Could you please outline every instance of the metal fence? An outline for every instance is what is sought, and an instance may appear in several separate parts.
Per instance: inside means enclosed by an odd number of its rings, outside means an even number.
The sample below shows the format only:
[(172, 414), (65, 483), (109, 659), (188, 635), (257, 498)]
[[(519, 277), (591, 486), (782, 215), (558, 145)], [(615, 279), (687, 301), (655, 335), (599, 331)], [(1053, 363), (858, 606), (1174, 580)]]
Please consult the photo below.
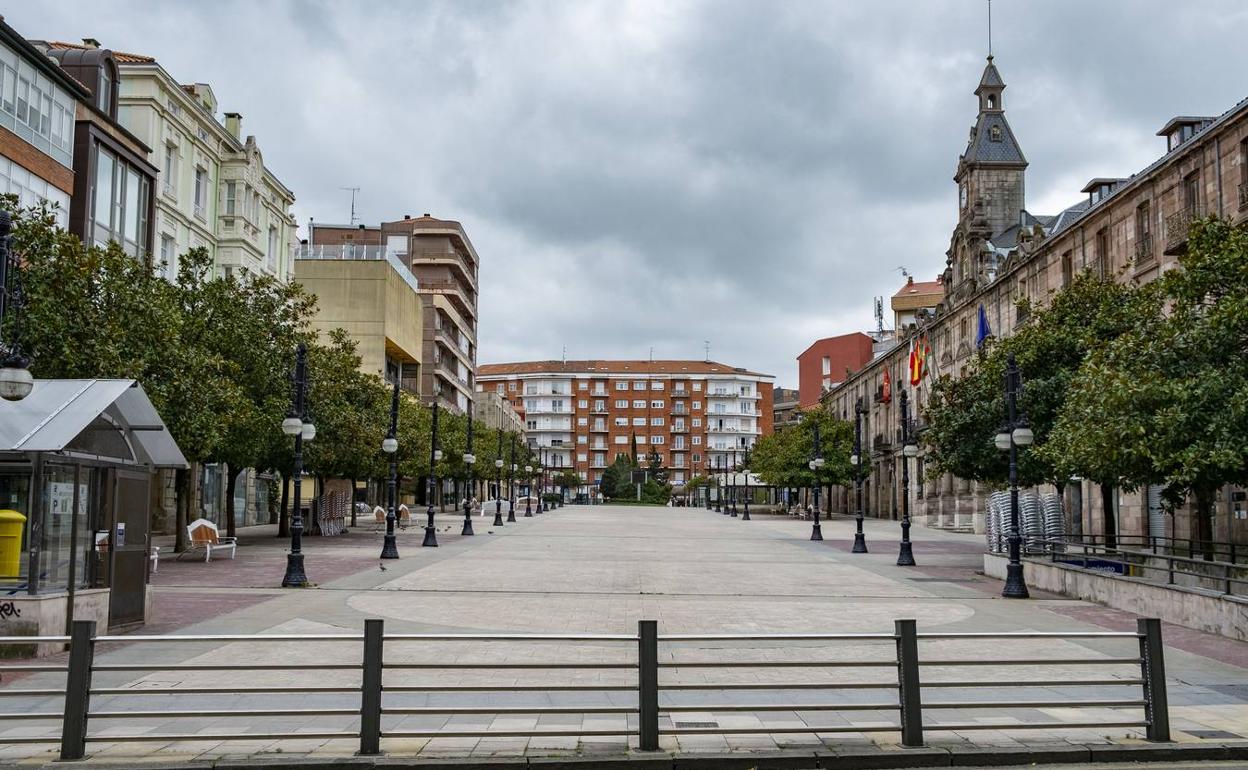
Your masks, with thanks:
[[(635, 736), (640, 751), (658, 751), (661, 735), (900, 732), (903, 746), (923, 746), (925, 733), (942, 731), (1143, 727), (1150, 741), (1170, 740), (1160, 621), (1140, 618), (1136, 632), (918, 632), (915, 620), (896, 620), (894, 633), (659, 635), (657, 621), (639, 620), (637, 635), (541, 634), (385, 634), (382, 620), (369, 619), (362, 634), (206, 635), (96, 636), (94, 621), (75, 621), (71, 637), (0, 637), (0, 645), (69, 644), (68, 662), (0, 664), (2, 674), (65, 674), (62, 688), (10, 686), (0, 690), (0, 743), (59, 743), (61, 759), (82, 759), (88, 742), (323, 739), (358, 739), (360, 754), (376, 755), (386, 738), (442, 738)], [(481, 644), (488, 648), (511, 643), (566, 643), (624, 649), (610, 661), (387, 661), (395, 648), (441, 642)], [(295, 646), (290, 662), (94, 662), (97, 644), (234, 643)], [(1028, 639), (1127, 642), (1131, 649), (1113, 657), (981, 657), (951, 660), (920, 654), (928, 641), (972, 641), (978, 650), (1009, 650), (1015, 641)], [(728, 725), (681, 721), (690, 712), (805, 712), (826, 713), (879, 712), (893, 715), (887, 722), (860, 724)], [(1002, 723), (924, 721), (946, 709), (1019, 710), (1052, 707), (1130, 710), (1120, 719)], [(519, 670), (546, 672), (601, 671), (614, 681), (467, 684), (403, 679), (402, 671), (491, 671), (497, 678)], [(1060, 679), (924, 677), (934, 669), (973, 671), (982, 666), (1094, 667), (1099, 672), (1126, 667), (1128, 675)], [(927, 699), (927, 692), (1060, 688), (1103, 691), (1099, 688), (1139, 688), (1137, 696), (1039, 701), (999, 696), (991, 700)], [(152, 689), (92, 685), (93, 676), (115, 672), (222, 672), (220, 684)], [(474, 693), (538, 698), (546, 705), (404, 705), (404, 695)], [(449, 717), (459, 715), (539, 717), (524, 725), (482, 729), (451, 724), (415, 729), (402, 726), (407, 717)], [(249, 729), (232, 732), (171, 732), (141, 728), (143, 720), (250, 719)], [(162, 709), (155, 705), (163, 695), (232, 695), (237, 704), (228, 708)], [(285, 706), (278, 708), (248, 708), (262, 694), (306, 701), (318, 694), (337, 694), (346, 707)], [(608, 727), (539, 725), (545, 715), (623, 715)], [(297, 686), (256, 684), (250, 672), (301, 672), (315, 681)], [(308, 652), (320, 643), (348, 643), (358, 652), (360, 663)], [(50, 699), (63, 696), (63, 711), (37, 711), (9, 699)], [(16, 719), (61, 727), (39, 735), (7, 730)], [(136, 708), (93, 708), (93, 699), (135, 698)], [(323, 679), (326, 671), (360, 672), (358, 683), (336, 684)], [(335, 726), (293, 729), (293, 719), (334, 718)], [(596, 693), (589, 701), (550, 706), (557, 694)], [(761, 673), (770, 670), (804, 671), (789, 681), (761, 681)], [(716, 657), (686, 657), (690, 647), (704, 651), (709, 643)], [(268, 718), (281, 720), (283, 730), (262, 730)], [(822, 693), (800, 702), (785, 699), (799, 692)], [(763, 649), (768, 655), (739, 656), (740, 651)], [(755, 700), (726, 697), (745, 692)], [(843, 645), (851, 647), (847, 652), (827, 654)], [(698, 692), (715, 694), (705, 703)]]
[[(1242, 596), (1248, 594), (1248, 566), (1244, 563), (1178, 555), (1161, 547), (1143, 548), (1115, 547), (1063, 538), (1045, 541), (1047, 552), (1053, 562), (1116, 576), (1130, 577), (1161, 585), (1172, 585), (1216, 591), (1224, 594)], [(1242, 556), (1242, 545), (1238, 550), (1231, 546), (1230, 557)]]

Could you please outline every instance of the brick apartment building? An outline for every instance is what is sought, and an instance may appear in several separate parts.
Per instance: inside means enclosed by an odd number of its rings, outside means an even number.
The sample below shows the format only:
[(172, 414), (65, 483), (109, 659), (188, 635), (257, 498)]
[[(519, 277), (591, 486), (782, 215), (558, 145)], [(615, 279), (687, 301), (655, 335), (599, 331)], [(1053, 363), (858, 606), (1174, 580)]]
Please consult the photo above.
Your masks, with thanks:
[[(436, 398), (442, 407), (465, 413), (469, 406), (476, 376), (479, 258), (462, 225), (458, 221), (437, 219), (426, 213), (420, 217), (405, 216), (400, 220), (382, 223), (378, 226), (309, 223), (309, 239), (300, 253), (315, 255), (327, 248), (358, 249), (361, 254), (379, 253), (381, 258), (392, 258), (405, 266), (416, 279), (422, 310), (423, 340), (420, 359), (419, 394), (426, 402)], [(388, 378), (400, 373), (387, 371)]]
[(575, 468), (589, 488), (598, 483), (604, 470), (619, 454), (630, 454), (635, 439), (638, 457), (657, 452), (675, 486), (730, 463), (734, 451), (739, 457), (759, 439), (773, 430), (773, 376), (715, 362), (678, 360), (634, 361), (581, 360), (488, 364), (479, 369), (478, 389), (505, 395), (523, 418), (529, 443), (549, 451), (548, 466)]
[(798, 376), (799, 408), (808, 409), (818, 405), (822, 395), (846, 379), (849, 374), (857, 371), (872, 360), (875, 341), (869, 335), (858, 332), (817, 340), (798, 356)]

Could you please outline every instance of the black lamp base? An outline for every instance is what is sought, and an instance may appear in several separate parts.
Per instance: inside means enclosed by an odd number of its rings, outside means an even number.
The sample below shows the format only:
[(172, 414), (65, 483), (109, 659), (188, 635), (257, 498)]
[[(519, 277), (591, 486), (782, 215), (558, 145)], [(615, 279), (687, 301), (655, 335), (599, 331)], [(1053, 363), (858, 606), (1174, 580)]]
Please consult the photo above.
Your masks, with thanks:
[(431, 525), (425, 527), (425, 532), (422, 547), (438, 547), (438, 544), (436, 536), (436, 528)]
[(309, 583), (304, 570), (304, 555), (301, 553), (288, 553), (286, 570), (285, 575), (282, 581), (282, 587), (307, 587)]
[(917, 566), (913, 554), (911, 542), (907, 541), (900, 543), (899, 555), (896, 564), (898, 566)]
[(465, 517), (461, 532), (461, 536), (473, 536), (475, 535), (470, 515)]
[(821, 541), (824, 539), (822, 534), (821, 527), (821, 523), (814, 523), (812, 526), (812, 533), (810, 539), (812, 541)]
[(389, 532), (384, 536), (383, 547), (380, 557), (382, 559), (400, 559), (397, 547), (396, 537), (393, 532)]
[(854, 542), (851, 553), (869, 553), (865, 542), (865, 535), (861, 532), (856, 532)]
[(1023, 566), (1021, 563), (1015, 564), (1012, 563), (1007, 565), (1007, 573), (1005, 585), (1001, 595), (1005, 598), (1018, 599), (1025, 599), (1029, 598), (1029, 592), (1024, 581), (1023, 570)]

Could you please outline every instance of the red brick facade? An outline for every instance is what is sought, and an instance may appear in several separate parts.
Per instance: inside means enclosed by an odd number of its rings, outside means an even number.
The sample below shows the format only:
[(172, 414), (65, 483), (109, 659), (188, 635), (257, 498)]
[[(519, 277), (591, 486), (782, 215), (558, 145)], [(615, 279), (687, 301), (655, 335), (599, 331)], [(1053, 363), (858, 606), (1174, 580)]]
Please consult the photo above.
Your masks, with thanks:
[(804, 410), (818, 405), (825, 389), (831, 389), (872, 360), (873, 339), (865, 334), (858, 332), (819, 340), (798, 356), (799, 384), (799, 406)]

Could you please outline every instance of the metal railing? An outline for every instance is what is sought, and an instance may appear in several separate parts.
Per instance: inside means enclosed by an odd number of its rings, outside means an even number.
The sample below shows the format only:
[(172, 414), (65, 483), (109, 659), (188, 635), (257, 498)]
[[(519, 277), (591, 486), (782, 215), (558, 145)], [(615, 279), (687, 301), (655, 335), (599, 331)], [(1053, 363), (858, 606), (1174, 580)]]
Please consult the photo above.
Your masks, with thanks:
[(1085, 533), (1077, 535), (1067, 535), (1058, 542), (1068, 546), (1090, 545), (1115, 547), (1125, 551), (1137, 551), (1158, 554), (1186, 555), (1190, 559), (1201, 559), (1205, 561), (1222, 561), (1248, 566), (1248, 544), (1212, 540), (1206, 541), (1187, 538), (1178, 538), (1163, 536), (1120, 534), (1106, 535)]
[(1201, 206), (1194, 204), (1190, 204), (1165, 217), (1166, 239), (1166, 249), (1172, 249), (1186, 243), (1192, 223), (1202, 216)]
[(1216, 591), (1227, 595), (1248, 596), (1248, 565), (1203, 558), (1195, 558), (1157, 551), (1104, 546), (1086, 542), (1072, 542), (1064, 538), (1042, 540), (1053, 562), (1110, 575), (1138, 579), (1152, 583)]
[(1248, 182), (1241, 182), (1238, 186), (1238, 193), (1239, 209), (1241, 210), (1248, 209)]
[[(939, 731), (1143, 727), (1149, 741), (1170, 740), (1160, 620), (1140, 618), (1136, 632), (918, 632), (915, 620), (896, 620), (893, 633), (789, 634), (658, 634), (657, 620), (639, 620), (637, 635), (551, 634), (385, 634), (382, 619), (368, 619), (363, 633), (327, 634), (95, 636), (95, 621), (74, 621), (71, 637), (0, 637), (0, 645), (69, 644), (68, 663), (4, 663), (0, 672), (22, 674), (65, 673), (65, 687), (0, 687), (0, 704), (13, 697), (64, 698), (63, 710), (0, 710), (0, 730), (11, 721), (59, 723), (60, 734), (0, 733), (0, 743), (60, 744), (60, 759), (81, 759), (89, 742), (212, 740), (358, 739), (361, 755), (377, 755), (385, 738), (637, 736), (641, 751), (658, 751), (660, 735), (901, 732), (903, 746), (922, 746), (925, 732)], [(192, 662), (94, 662), (98, 643), (153, 644), (233, 643), (291, 645), (300, 654), (283, 663)], [(393, 648), (440, 642), (479, 645), (565, 643), (627, 648), (634, 653), (597, 660), (464, 661), (394, 660)], [(1136, 641), (1129, 653), (1094, 657), (971, 657), (950, 659), (920, 654), (921, 643), (936, 641), (994, 641), (999, 650), (1021, 639)], [(1091, 721), (948, 722), (924, 717), (949, 709), (1044, 709), (1128, 709), (1139, 712)], [(1061, 688), (1141, 687), (1140, 694), (1071, 699), (1032, 700), (1001, 696), (990, 700), (924, 699), (924, 691), (1041, 689)], [(839, 724), (720, 724), (679, 719), (689, 713), (790, 712), (896, 715), (888, 720), (855, 721), (843, 715)], [(925, 671), (982, 667), (1129, 667), (1121, 679), (1107, 673), (1073, 678), (949, 679), (943, 672), (927, 678)], [(437, 682), (430, 672), (522, 672), (621, 672), (587, 683), (553, 681), (539, 684)], [(116, 672), (229, 672), (230, 683), (164, 687), (94, 686), (92, 677)], [(506, 718), (498, 728), (429, 721), (462, 715), (497, 717), (560, 715), (617, 715), (625, 718), (606, 725), (544, 727)], [(335, 683), (323, 677), (309, 685), (266, 685), (256, 672), (310, 671), (359, 672), (358, 684)], [(165, 731), (171, 721), (205, 719), (251, 719), (250, 729), (209, 733)], [(229, 695), (228, 707), (215, 707), (197, 699), (194, 710), (158, 707), (160, 696)], [(347, 643), (362, 653), (359, 664), (339, 655), (309, 655), (309, 644)], [(489, 693), (488, 705), (433, 703), (430, 696)], [(254, 708), (248, 700), (262, 695), (299, 697), (298, 707)], [(495, 705), (503, 694), (538, 694), (539, 704)], [(804, 671), (802, 676), (767, 682), (760, 674), (768, 670)], [(704, 693), (763, 693), (758, 698), (706, 700)], [(592, 693), (607, 697), (563, 699), (565, 705), (551, 705), (560, 693)], [(320, 695), (338, 695), (335, 706), (304, 706)], [(283, 718), (284, 731), (265, 731), (265, 718)], [(845, 693), (884, 693), (884, 698), (841, 699)], [(737, 672), (712, 682), (705, 671)], [(823, 693), (794, 703), (794, 692)], [(423, 671), (420, 680), (401, 679), (401, 673)], [(765, 654), (742, 657), (742, 646)], [(423, 725), (407, 726), (410, 718), (426, 718)], [(624, 699), (612, 693), (635, 693), (636, 700)], [(850, 651), (828, 652), (846, 643)], [(294, 725), (292, 719), (320, 721)], [(110, 699), (102, 708), (93, 699)], [(690, 647), (700, 652), (686, 659)]]
[(1151, 263), (1155, 258), (1155, 254), (1151, 234), (1146, 232), (1138, 236), (1135, 245), (1135, 250), (1136, 262), (1141, 265)]

